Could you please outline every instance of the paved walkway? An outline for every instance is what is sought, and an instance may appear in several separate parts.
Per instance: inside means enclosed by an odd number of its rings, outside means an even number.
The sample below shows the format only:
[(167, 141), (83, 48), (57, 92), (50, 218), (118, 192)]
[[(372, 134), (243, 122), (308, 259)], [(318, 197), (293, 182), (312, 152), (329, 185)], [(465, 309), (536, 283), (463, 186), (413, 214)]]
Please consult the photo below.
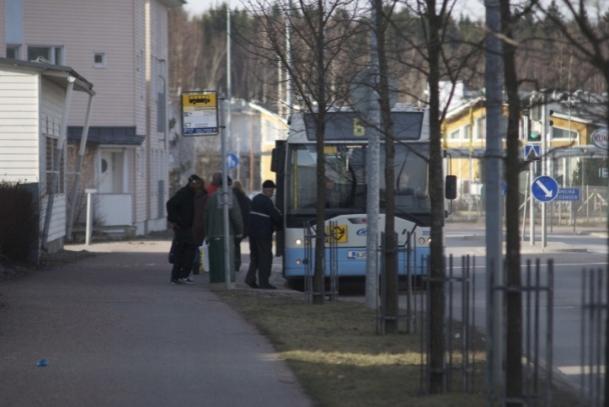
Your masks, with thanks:
[[(169, 242), (143, 241), (92, 245), (92, 250), (101, 253), (75, 263), (50, 270), (35, 272), (23, 278), (0, 284), (0, 403), (3, 407), (56, 406), (164, 406), (311, 406), (310, 402), (284, 363), (279, 360), (267, 340), (209, 291), (201, 275), (199, 284), (192, 286), (169, 285), (169, 266), (166, 259)], [(36, 361), (47, 358), (48, 367), (36, 367)]]

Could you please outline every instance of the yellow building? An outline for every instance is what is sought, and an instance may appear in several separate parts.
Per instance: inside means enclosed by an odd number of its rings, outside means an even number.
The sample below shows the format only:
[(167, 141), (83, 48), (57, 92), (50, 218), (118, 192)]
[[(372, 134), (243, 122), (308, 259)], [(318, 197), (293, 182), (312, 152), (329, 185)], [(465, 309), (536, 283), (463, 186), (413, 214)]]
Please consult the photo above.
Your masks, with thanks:
[[(446, 152), (446, 173), (458, 176), (459, 195), (479, 195), (483, 179), (483, 159), (486, 136), (486, 113), (484, 97), (478, 97), (467, 101), (449, 111), (442, 125), (443, 146)], [(604, 153), (591, 141), (591, 134), (600, 127), (598, 123), (590, 114), (571, 111), (561, 103), (553, 102), (547, 105), (547, 130), (548, 136), (547, 145), (542, 150), (550, 154), (549, 172), (564, 186), (572, 185), (580, 160), (597, 157)], [(521, 119), (520, 132), (521, 146), (529, 143), (541, 145), (542, 137), (537, 142), (530, 139), (528, 134), (539, 135), (544, 134), (544, 124), (541, 117), (529, 117), (528, 114)], [(507, 105), (503, 105), (501, 128), (507, 129)], [(502, 139), (505, 148), (505, 134)]]

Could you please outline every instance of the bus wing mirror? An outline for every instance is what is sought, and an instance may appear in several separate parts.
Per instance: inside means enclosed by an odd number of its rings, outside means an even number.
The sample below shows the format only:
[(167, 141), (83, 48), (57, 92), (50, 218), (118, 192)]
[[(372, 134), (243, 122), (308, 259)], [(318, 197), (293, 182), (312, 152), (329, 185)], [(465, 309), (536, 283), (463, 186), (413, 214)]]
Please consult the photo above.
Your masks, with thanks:
[(271, 163), (271, 171), (274, 172), (278, 172), (279, 161), (278, 158), (278, 150), (277, 148), (273, 148), (272, 150)]
[(452, 200), (456, 199), (457, 195), (457, 177), (454, 175), (447, 175), (445, 181), (445, 195), (446, 199)]

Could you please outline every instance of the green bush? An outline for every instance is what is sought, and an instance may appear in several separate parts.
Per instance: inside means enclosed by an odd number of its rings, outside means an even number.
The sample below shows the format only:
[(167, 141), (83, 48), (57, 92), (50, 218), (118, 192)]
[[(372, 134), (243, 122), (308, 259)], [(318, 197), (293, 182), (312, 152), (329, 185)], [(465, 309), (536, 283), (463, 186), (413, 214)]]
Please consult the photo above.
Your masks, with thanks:
[(35, 260), (35, 255), (38, 245), (38, 212), (35, 189), (31, 185), (0, 182), (0, 260), (7, 260), (11, 262), (26, 262)]

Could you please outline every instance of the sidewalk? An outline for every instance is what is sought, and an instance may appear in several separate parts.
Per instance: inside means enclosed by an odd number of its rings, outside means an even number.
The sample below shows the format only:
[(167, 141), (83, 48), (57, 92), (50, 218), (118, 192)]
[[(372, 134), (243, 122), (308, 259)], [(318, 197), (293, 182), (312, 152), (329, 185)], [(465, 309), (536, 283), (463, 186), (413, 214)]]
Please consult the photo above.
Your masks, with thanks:
[[(3, 406), (164, 406), (311, 406), (310, 402), (284, 363), (276, 358), (274, 351), (266, 339), (208, 290), (205, 275), (193, 276), (199, 283), (192, 286), (169, 285), (168, 241), (135, 241), (94, 244), (89, 250), (99, 254), (62, 267), (38, 272), (0, 285), (0, 391)], [(48, 367), (36, 367), (36, 361), (48, 359)]]

